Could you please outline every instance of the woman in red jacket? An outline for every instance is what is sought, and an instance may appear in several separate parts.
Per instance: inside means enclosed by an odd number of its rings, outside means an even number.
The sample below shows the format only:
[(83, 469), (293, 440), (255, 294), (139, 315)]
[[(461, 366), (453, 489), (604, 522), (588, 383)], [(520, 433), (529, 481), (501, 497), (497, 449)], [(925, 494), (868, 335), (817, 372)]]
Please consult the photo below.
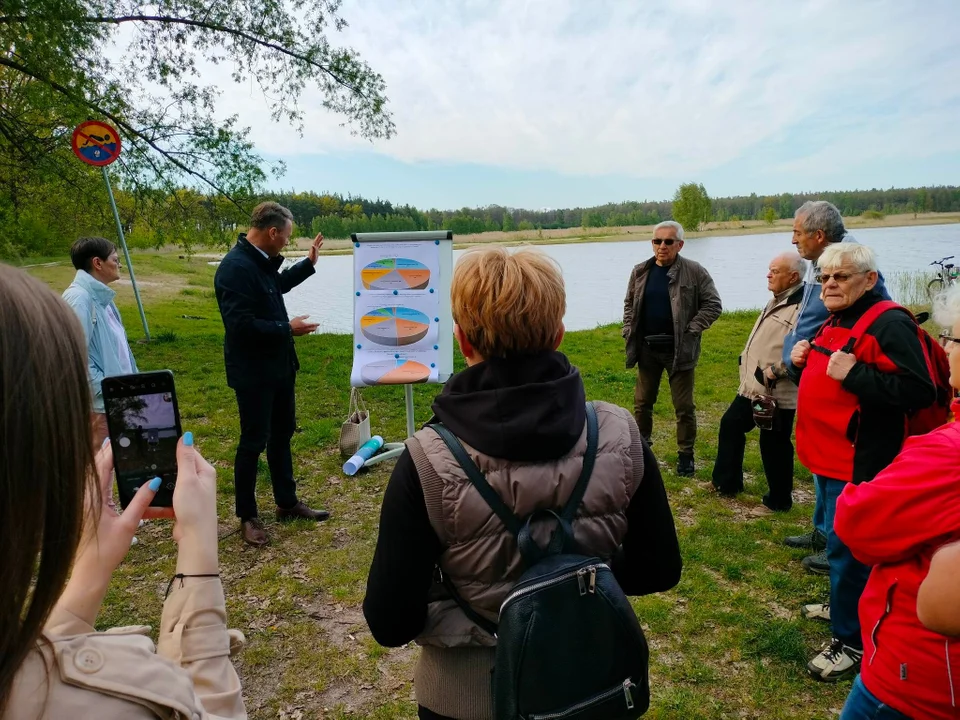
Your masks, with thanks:
[[(847, 486), (837, 501), (834, 530), (861, 563), (874, 566), (859, 605), (864, 654), (859, 674), (839, 720), (861, 720), (880, 718), (887, 720), (960, 719), (960, 641), (926, 628), (917, 617), (917, 591), (928, 572), (935, 550), (960, 536), (960, 423), (952, 422), (928, 434), (909, 438), (894, 462), (871, 482)], [(954, 287), (938, 300), (935, 317), (947, 330), (940, 336), (950, 358), (950, 384), (960, 390), (960, 287)], [(960, 403), (954, 403), (954, 416), (960, 411)]]

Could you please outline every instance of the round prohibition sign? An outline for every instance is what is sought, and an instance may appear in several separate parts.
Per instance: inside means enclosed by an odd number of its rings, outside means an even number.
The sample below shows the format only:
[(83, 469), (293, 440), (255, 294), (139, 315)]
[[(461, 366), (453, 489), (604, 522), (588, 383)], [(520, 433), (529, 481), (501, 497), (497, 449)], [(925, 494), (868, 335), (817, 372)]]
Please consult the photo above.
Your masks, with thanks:
[(73, 132), (71, 144), (74, 154), (82, 161), (90, 165), (100, 167), (108, 165), (115, 161), (119, 156), (121, 149), (121, 142), (119, 134), (111, 125), (101, 121), (87, 121), (80, 124)]

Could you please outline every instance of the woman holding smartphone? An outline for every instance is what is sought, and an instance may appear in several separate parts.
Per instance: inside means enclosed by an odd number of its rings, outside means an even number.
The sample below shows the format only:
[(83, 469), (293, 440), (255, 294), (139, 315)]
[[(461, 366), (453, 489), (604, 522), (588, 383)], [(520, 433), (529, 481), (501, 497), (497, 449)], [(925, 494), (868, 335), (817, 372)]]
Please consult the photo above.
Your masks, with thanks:
[[(90, 397), (84, 337), (78, 320), (65, 303), (44, 285), (20, 271), (0, 264), (0, 461), (0, 657), (0, 718), (8, 720), (74, 717), (121, 718), (246, 718), (239, 680), (229, 656), (242, 645), (242, 634), (227, 630), (223, 590), (218, 573), (216, 473), (194, 447), (191, 433), (185, 433), (177, 448), (178, 474), (172, 508), (149, 508), (160, 479), (143, 484), (121, 516), (107, 505), (113, 472), (112, 450), (108, 442), (95, 456), (89, 440)], [(177, 569), (165, 601), (157, 646), (136, 627), (97, 633), (94, 624), (114, 570), (124, 558), (141, 518), (175, 517), (174, 538), (179, 547)]]

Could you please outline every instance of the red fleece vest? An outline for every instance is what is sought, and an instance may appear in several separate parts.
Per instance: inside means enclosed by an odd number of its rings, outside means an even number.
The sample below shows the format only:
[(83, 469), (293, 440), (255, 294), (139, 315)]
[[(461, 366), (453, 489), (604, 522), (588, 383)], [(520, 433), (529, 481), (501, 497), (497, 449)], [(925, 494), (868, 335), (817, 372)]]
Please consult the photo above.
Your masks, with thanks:
[(875, 338), (865, 332), (878, 316), (890, 307), (885, 303), (878, 303), (863, 314), (851, 329), (838, 327), (833, 316), (821, 327), (816, 336), (799, 384), (796, 436), (797, 452), (802, 464), (814, 474), (849, 482), (853, 477), (855, 449), (858, 437), (861, 411), (859, 398), (827, 375), (827, 367), (832, 353), (840, 350), (853, 353), (858, 361), (873, 366), (881, 372), (894, 373), (899, 369), (882, 351)]

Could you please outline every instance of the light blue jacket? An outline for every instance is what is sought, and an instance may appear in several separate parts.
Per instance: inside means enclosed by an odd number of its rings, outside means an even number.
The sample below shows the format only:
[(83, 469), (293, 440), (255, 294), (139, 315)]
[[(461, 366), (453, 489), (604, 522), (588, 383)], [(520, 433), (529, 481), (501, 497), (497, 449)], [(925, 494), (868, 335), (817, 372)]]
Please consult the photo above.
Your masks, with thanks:
[(120, 315), (114, 300), (116, 292), (85, 271), (79, 269), (72, 284), (63, 292), (63, 298), (79, 317), (87, 341), (88, 361), (88, 371), (93, 402), (93, 413), (104, 413), (104, 407), (101, 383), (104, 377), (124, 374), (121, 363), (122, 353), (129, 357), (132, 372), (139, 372), (128, 343), (118, 344), (117, 338), (105, 316), (109, 312), (114, 312), (119, 319)]

